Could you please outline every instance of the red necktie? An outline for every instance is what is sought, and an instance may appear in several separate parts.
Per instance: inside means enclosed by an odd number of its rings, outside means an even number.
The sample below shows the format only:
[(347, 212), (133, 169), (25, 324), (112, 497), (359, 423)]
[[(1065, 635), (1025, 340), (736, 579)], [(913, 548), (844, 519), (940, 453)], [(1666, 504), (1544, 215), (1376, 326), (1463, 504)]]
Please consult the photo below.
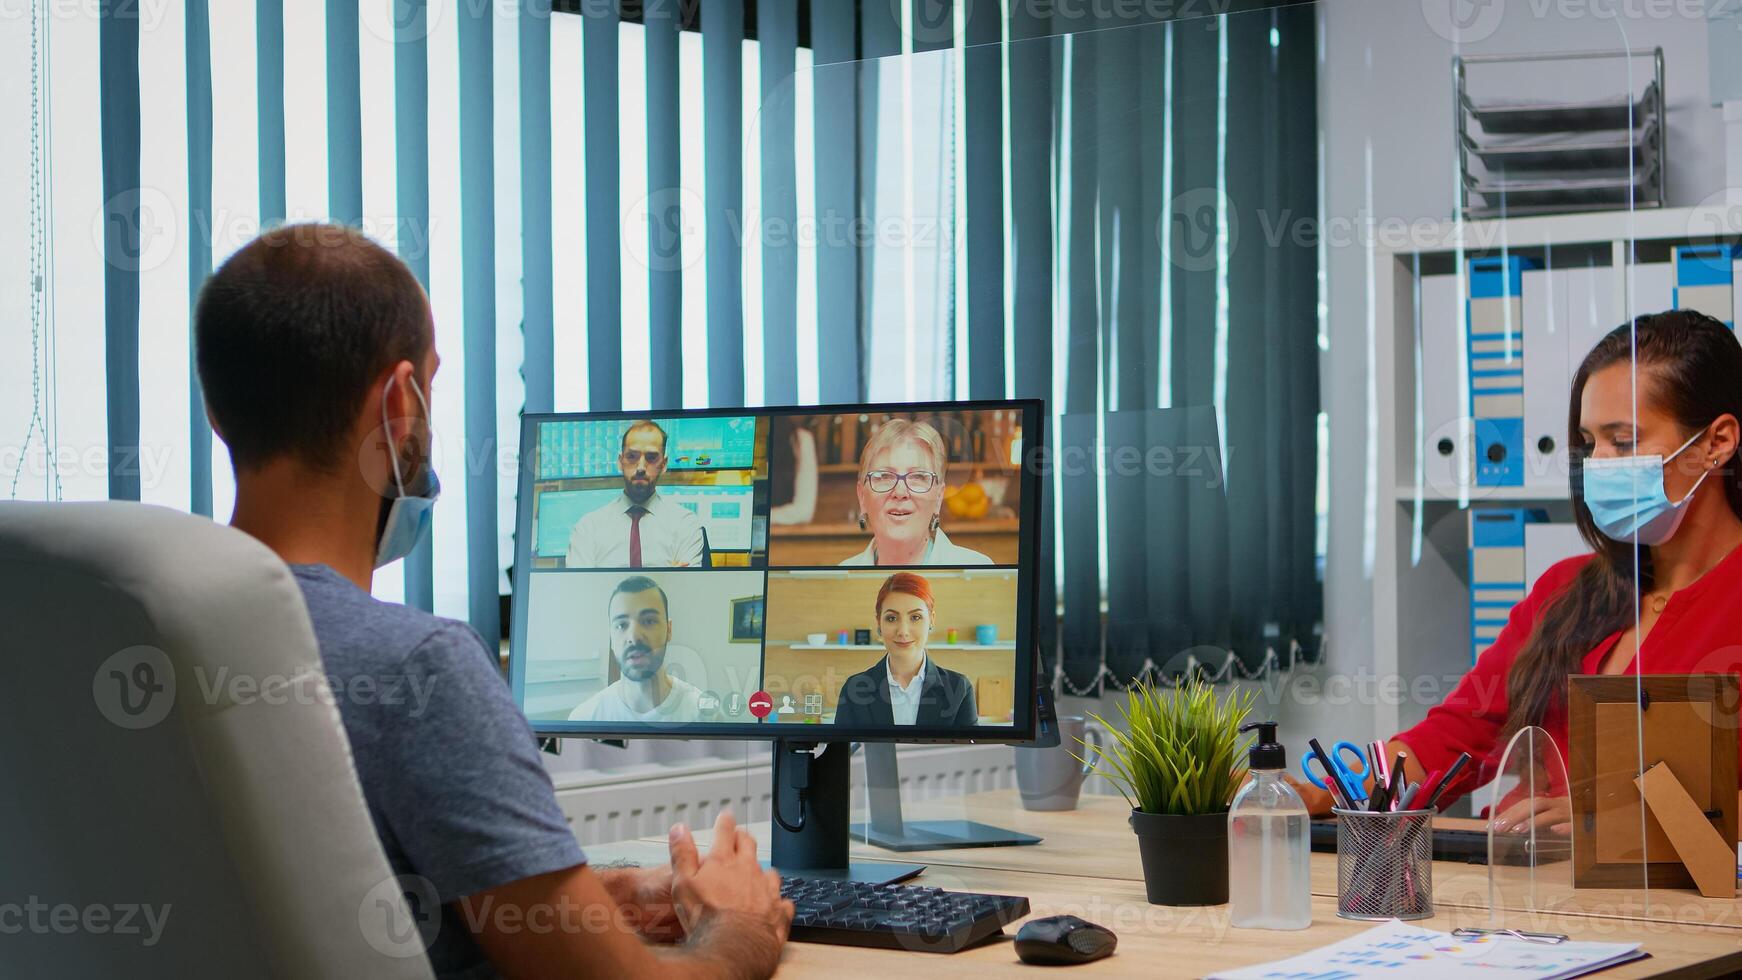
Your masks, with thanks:
[(627, 512), (632, 522), (629, 538), (629, 567), (634, 568), (642, 568), (642, 551), (639, 524), (642, 517), (648, 512), (645, 508), (638, 506), (632, 506)]

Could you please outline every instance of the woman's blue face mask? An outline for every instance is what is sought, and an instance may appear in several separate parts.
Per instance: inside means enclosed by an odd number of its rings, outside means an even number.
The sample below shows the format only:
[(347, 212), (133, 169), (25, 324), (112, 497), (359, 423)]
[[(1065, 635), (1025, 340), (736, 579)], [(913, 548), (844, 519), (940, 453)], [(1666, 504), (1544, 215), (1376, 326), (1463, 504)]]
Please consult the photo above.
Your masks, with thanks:
[(1682, 499), (1673, 503), (1668, 500), (1664, 482), (1664, 465), (1684, 452), (1708, 430), (1702, 429), (1667, 458), (1659, 454), (1585, 459), (1582, 464), (1584, 500), (1598, 529), (1612, 540), (1651, 547), (1663, 544), (1674, 535), (1687, 511), (1687, 504), (1711, 470), (1706, 470)]

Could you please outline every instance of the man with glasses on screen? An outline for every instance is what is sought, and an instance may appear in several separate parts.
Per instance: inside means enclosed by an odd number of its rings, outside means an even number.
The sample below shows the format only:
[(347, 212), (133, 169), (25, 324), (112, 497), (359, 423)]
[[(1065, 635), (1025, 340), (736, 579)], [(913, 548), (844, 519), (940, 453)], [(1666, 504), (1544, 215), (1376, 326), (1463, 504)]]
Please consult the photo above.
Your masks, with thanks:
[[(440, 907), (411, 904), (435, 976), (767, 977), (776, 968), (793, 907), (778, 897), (778, 877), (757, 866), (754, 840), (723, 813), (706, 858), (682, 824), (670, 830), (670, 864), (643, 870), (590, 865), (565, 821), (530, 728), (499, 671), (494, 637), (488, 645), (468, 625), (370, 595), (375, 574), (426, 537), (438, 486), (430, 461), (432, 382), (439, 363), (428, 299), (404, 262), (354, 229), (308, 223), (272, 229), (236, 253), (205, 283), (194, 322), (197, 368), (212, 426), (228, 446), (237, 486), (232, 525), (274, 550), (299, 586), (366, 805), (390, 870), (414, 896), (432, 892)], [(417, 696), (380, 696), (394, 689)]]
[(611, 653), (621, 676), (577, 707), (569, 716), (570, 721), (656, 723), (682, 723), (700, 720), (700, 689), (678, 677), (671, 677), (664, 667), (672, 630), (667, 594), (655, 581), (643, 576), (631, 576), (618, 584), (607, 601), (608, 626)]
[(698, 567), (703, 561), (703, 528), (696, 513), (659, 495), (657, 485), (668, 464), (666, 432), (656, 423), (646, 419), (634, 422), (624, 432), (618, 461), (624, 481), (624, 493), (605, 506), (579, 518), (571, 532), (564, 566), (572, 568)]

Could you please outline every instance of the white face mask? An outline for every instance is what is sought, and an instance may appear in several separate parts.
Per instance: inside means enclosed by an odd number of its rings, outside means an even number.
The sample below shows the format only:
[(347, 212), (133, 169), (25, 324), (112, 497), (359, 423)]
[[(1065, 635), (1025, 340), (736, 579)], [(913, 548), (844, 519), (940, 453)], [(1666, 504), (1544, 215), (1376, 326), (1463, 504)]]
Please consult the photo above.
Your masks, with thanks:
[[(397, 450), (389, 446), (397, 496), (390, 502), (377, 547), (375, 567), (380, 568), (409, 554), (427, 533), (432, 521), (433, 508), (440, 491), (440, 484), (432, 465), (426, 457), (424, 468), (426, 486), (419, 495), (408, 495), (406, 488), (406, 474), (402, 472)], [(428, 402), (413, 381), (410, 386), (424, 410), (426, 427), (431, 420)], [(393, 383), (391, 376), (383, 392), (382, 412), (383, 432), (388, 432), (386, 396)]]

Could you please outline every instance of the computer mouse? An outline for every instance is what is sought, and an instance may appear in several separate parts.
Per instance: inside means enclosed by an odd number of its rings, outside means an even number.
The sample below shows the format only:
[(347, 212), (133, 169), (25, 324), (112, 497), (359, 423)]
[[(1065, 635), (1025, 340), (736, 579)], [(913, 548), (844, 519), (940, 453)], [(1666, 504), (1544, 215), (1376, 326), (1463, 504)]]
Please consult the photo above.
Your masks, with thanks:
[(1115, 934), (1106, 928), (1072, 915), (1060, 915), (1031, 920), (1021, 927), (1015, 940), (1016, 953), (1023, 962), (1040, 965), (1072, 965), (1094, 961), (1109, 955), (1114, 951), (1117, 941)]

